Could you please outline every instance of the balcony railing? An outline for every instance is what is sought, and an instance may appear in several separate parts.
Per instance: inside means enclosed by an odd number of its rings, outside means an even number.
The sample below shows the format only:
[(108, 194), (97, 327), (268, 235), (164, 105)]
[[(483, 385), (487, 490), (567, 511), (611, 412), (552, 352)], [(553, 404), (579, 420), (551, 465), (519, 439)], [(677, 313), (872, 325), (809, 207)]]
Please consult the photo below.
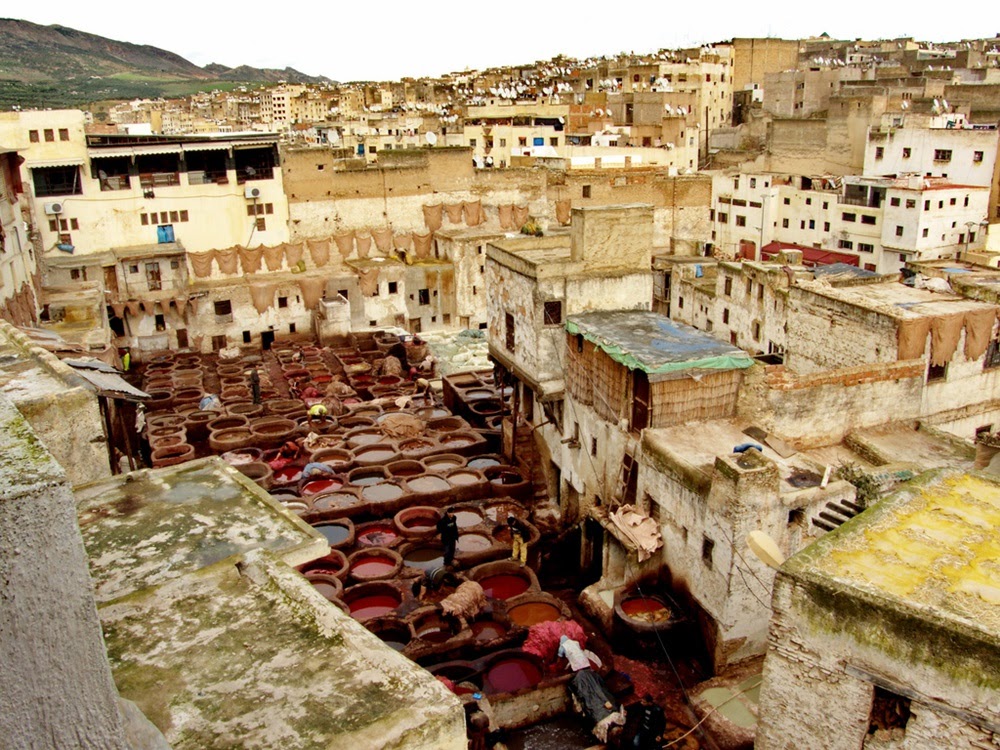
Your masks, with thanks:
[(119, 176), (109, 176), (99, 177), (100, 187), (101, 191), (107, 191), (126, 190), (131, 188), (131, 183), (128, 175), (123, 175)]
[(179, 173), (174, 172), (168, 173), (150, 173), (140, 174), (140, 184), (143, 189), (149, 189), (163, 187), (176, 186), (180, 184)]
[(210, 184), (225, 185), (229, 182), (226, 170), (219, 170), (217, 171), (188, 171), (188, 180), (190, 185), (203, 184)]

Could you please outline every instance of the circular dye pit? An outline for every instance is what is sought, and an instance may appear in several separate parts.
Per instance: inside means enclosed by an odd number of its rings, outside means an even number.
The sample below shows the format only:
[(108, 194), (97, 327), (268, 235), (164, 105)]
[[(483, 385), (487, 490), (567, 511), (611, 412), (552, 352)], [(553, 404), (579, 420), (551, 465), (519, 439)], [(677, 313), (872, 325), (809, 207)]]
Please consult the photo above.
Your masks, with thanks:
[(663, 602), (657, 598), (640, 596), (626, 599), (621, 602), (621, 610), (628, 617), (642, 622), (653, 623), (664, 623), (669, 621), (672, 616), (670, 608)]
[(346, 441), (349, 446), (356, 447), (375, 444), (382, 440), (383, 436), (379, 430), (359, 430), (346, 436)]
[(418, 638), (433, 643), (442, 643), (446, 641), (454, 635), (454, 633), (448, 623), (436, 614), (418, 619), (414, 624), (414, 630)]
[(483, 517), (478, 511), (472, 510), (456, 510), (454, 514), (458, 528), (467, 528), (476, 526), (482, 523)]
[(340, 510), (353, 507), (359, 503), (359, 499), (356, 495), (348, 493), (343, 493), (333, 492), (316, 497), (313, 503), (313, 508), (317, 511), (325, 511)]
[(358, 555), (351, 563), (350, 574), (357, 579), (375, 580), (391, 576), (397, 569), (396, 561), (384, 554)]
[(474, 437), (462, 434), (455, 434), (442, 437), (440, 441), (442, 445), (453, 449), (473, 445), (476, 441)]
[(512, 574), (498, 574), (484, 577), (479, 582), (488, 598), (503, 600), (509, 599), (525, 592), (529, 589), (530, 583), (525, 577)]
[(402, 496), (404, 492), (402, 488), (394, 484), (387, 483), (383, 484), (378, 484), (364, 487), (362, 491), (362, 497), (367, 501), (376, 503), (381, 502), (387, 502), (395, 500)]
[(545, 602), (526, 602), (512, 607), (507, 614), (512, 623), (526, 627), (532, 626), (541, 622), (558, 620), (561, 616), (561, 612), (555, 605)]
[(302, 467), (290, 466), (285, 467), (274, 471), (273, 476), (274, 482), (280, 484), (287, 484), (297, 482), (301, 479)]
[(334, 491), (339, 489), (343, 486), (343, 482), (339, 479), (331, 478), (326, 479), (319, 479), (310, 481), (303, 485), (301, 492), (303, 496), (315, 495), (326, 492)]
[(357, 530), (356, 545), (363, 547), (374, 547), (378, 546), (385, 547), (395, 544), (400, 537), (392, 525), (388, 524), (377, 523), (365, 527), (361, 527)]
[(491, 666), (486, 673), (484, 683), (484, 690), (487, 694), (496, 693), (509, 693), (533, 687), (540, 682), (542, 675), (538, 666), (527, 658), (512, 656), (500, 659)]
[(440, 517), (440, 512), (437, 508), (417, 506), (405, 509), (396, 514), (395, 521), (398, 528), (406, 534), (413, 536), (424, 536), (436, 531), (436, 525)]
[(472, 623), (470, 627), (476, 641), (481, 642), (490, 642), (506, 634), (506, 628), (500, 623), (493, 620), (483, 620)]
[(355, 459), (357, 463), (370, 464), (383, 464), (395, 459), (399, 455), (394, 448), (378, 446), (366, 448), (359, 450), (355, 453)]
[(447, 480), (452, 486), (462, 486), (475, 484), (481, 481), (481, 477), (473, 471), (467, 471), (459, 470), (448, 473)]
[(424, 464), (429, 471), (444, 472), (449, 470), (463, 467), (465, 463), (461, 457), (449, 455), (438, 455), (440, 456), (429, 457), (424, 460)]
[(472, 469), (482, 470), (490, 467), (497, 466), (501, 464), (500, 460), (492, 457), (477, 457), (469, 460), (468, 467)]
[(331, 601), (338, 599), (343, 592), (343, 587), (338, 579), (326, 572), (311, 571), (306, 574), (306, 578), (320, 594), (322, 594), (324, 599)]
[(359, 620), (363, 620), (386, 615), (394, 612), (401, 602), (400, 598), (391, 594), (383, 593), (363, 596), (351, 601), (348, 605), (351, 616)]
[(369, 486), (384, 483), (387, 479), (384, 470), (380, 468), (374, 468), (372, 469), (357, 469), (351, 472), (349, 479), (350, 484), (358, 486)]
[(443, 492), (447, 492), (451, 487), (447, 481), (441, 477), (424, 475), (411, 478), (405, 481), (407, 488), (412, 492), (419, 494), (426, 494)]
[(384, 644), (396, 651), (401, 651), (406, 647), (410, 640), (410, 636), (409, 631), (402, 627), (397, 628), (388, 629), (377, 632), (376, 634)]
[(423, 570), (429, 570), (443, 565), (443, 553), (441, 549), (433, 547), (418, 547), (409, 551), (404, 557), (404, 562), (409, 566)]
[(485, 535), (473, 533), (460, 535), (457, 544), (457, 551), (463, 553), (475, 553), (484, 551), (488, 549), (492, 546), (492, 541)]
[(350, 530), (346, 526), (338, 524), (326, 524), (313, 527), (327, 539), (328, 543), (332, 546), (342, 543), (348, 539), (350, 534)]

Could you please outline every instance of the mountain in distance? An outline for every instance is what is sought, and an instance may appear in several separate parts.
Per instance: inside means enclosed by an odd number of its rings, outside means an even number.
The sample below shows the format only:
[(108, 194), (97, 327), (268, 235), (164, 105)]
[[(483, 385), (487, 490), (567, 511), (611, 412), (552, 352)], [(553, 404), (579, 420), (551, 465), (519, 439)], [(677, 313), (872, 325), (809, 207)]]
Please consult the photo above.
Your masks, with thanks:
[(12, 106), (37, 107), (77, 106), (90, 101), (141, 97), (178, 96), (212, 88), (213, 81), (236, 83), (322, 83), (330, 80), (321, 76), (309, 76), (289, 68), (281, 70), (240, 66), (233, 68), (214, 63), (203, 68), (174, 53), (151, 46), (118, 41), (58, 25), (45, 26), (22, 20), (2, 18), (0, 22), (0, 109)]

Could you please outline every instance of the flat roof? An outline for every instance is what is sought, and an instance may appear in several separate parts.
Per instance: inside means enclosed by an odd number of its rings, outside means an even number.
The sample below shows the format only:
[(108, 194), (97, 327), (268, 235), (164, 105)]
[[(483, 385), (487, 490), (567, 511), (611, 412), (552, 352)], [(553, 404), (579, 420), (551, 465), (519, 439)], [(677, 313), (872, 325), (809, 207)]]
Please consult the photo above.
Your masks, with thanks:
[(676, 322), (661, 314), (647, 311), (597, 311), (568, 316), (565, 327), (569, 333), (582, 335), (618, 362), (632, 369), (640, 369), (650, 375), (662, 375), (692, 369), (728, 370), (751, 367), (753, 361), (746, 352), (685, 324)]
[(1000, 557), (1000, 542), (994, 530), (1000, 526), (1000, 478), (956, 471), (938, 471), (923, 475), (788, 560), (781, 570), (795, 578), (802, 577), (890, 605), (894, 609), (904, 608), (916, 617), (986, 633), (995, 639), (1000, 632), (1000, 568), (995, 564)]
[(916, 288), (894, 281), (834, 287), (821, 281), (800, 280), (797, 286), (815, 293), (900, 319), (917, 319), (990, 308), (995, 306), (957, 295)]

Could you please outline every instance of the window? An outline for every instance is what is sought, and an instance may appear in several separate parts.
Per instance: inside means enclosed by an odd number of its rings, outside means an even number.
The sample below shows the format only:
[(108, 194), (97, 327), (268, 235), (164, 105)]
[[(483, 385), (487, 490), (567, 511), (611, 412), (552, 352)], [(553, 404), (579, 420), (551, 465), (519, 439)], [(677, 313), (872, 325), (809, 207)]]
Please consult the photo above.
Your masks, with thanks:
[(924, 210), (930, 210), (930, 200), (925, 200), (924, 203)]
[(783, 200), (783, 204), (786, 205), (790, 205), (790, 198), (786, 197)]
[(683, 310), (684, 306), (684, 298), (679, 296), (678, 301), (678, 308)]
[(346, 300), (350, 299), (349, 298), (349, 290), (347, 289), (339, 289), (337, 293)]
[(132, 274), (136, 274), (139, 272), (139, 268), (138, 264), (130, 264), (129, 267), (129, 273)]
[(738, 226), (746, 226), (746, 217), (742, 215), (737, 215), (735, 218), (735, 224)]
[(953, 197), (949, 199), (949, 205), (953, 206), (957, 204), (957, 199)]
[(477, 139), (473, 138), (469, 138), (469, 146), (474, 149), (477, 145)]
[(752, 336), (755, 341), (759, 341), (760, 337), (761, 326), (759, 322), (755, 321), (752, 326)]
[(811, 197), (807, 197), (805, 201), (806, 205), (812, 205), (812, 199)]
[(256, 217), (255, 227), (256, 231), (266, 231), (266, 218), (262, 216)]
[(284, 296), (278, 296), (278, 308), (288, 308), (288, 298)]
[(38, 130), (29, 130), (29, 141), (32, 143), (36, 143), (40, 142)]
[(214, 302), (214, 311), (216, 316), (232, 316), (232, 306), (230, 300), (218, 300)]
[(65, 167), (31, 167), (32, 178), (36, 197), (43, 197), (82, 194), (82, 189), (77, 166), (69, 166)]
[(895, 228), (895, 236), (900, 237), (902, 237), (904, 232), (904, 227), (902, 226), (897, 225)]
[(927, 377), (927, 382), (929, 383), (937, 381), (942, 381), (946, 379), (948, 363), (940, 365), (935, 365), (931, 363), (928, 368)]
[(756, 186), (756, 178), (750, 178), (750, 188), (755, 190)]
[(952, 157), (952, 150), (948, 149), (934, 149), (934, 161), (950, 161)]
[(785, 228), (789, 228), (789, 219), (783, 217), (782, 222), (782, 227)]
[(973, 151), (973, 162), (978, 163), (982, 162), (984, 158), (984, 151)]
[(521, 137), (517, 140), (519, 141), (519, 146), (522, 147), (526, 147), (527, 145), (527, 138), (525, 137)]
[(582, 198), (591, 198), (591, 185), (583, 185), (582, 188)]
[(967, 194), (964, 199), (964, 207), (968, 207), (969, 203), (969, 197)]
[(875, 160), (879, 160), (883, 159), (884, 155), (884, 147), (878, 146), (875, 150)]
[(557, 300), (555, 301), (546, 301), (544, 304), (544, 325), (558, 325), (562, 323), (562, 302)]
[(902, 158), (907, 159), (911, 157), (912, 152), (910, 147), (904, 147), (902, 150)]
[(591, 455), (596, 457), (598, 449), (598, 442), (596, 437), (591, 437)]
[(861, 223), (868, 225), (875, 225), (877, 220), (875, 216), (871, 215), (861, 215)]
[(499, 141), (499, 145), (501, 148), (506, 147), (507, 143), (506, 139), (504, 138), (500, 138)]
[(816, 224), (815, 220), (810, 219), (808, 223), (809, 227), (811, 230), (815, 229)]
[(54, 129), (44, 129), (44, 140), (47, 142), (54, 142), (55, 140)]
[(65, 128), (60, 128), (58, 132), (59, 132), (59, 141), (70, 141), (69, 130)]
[(890, 205), (894, 207), (897, 207), (901, 205), (901, 203), (900, 198), (896, 197), (892, 197), (894, 198), (890, 198)]
[(79, 280), (81, 277), (81, 273), (80, 269), (71, 269), (70, 276), (71, 280)]
[(824, 222), (824, 224), (823, 231), (828, 232), (830, 231), (830, 222)]
[(724, 280), (724, 294), (728, 296), (732, 294), (732, 278), (727, 276)]
[(513, 315), (509, 313), (505, 313), (505, 343), (507, 350), (513, 352), (515, 348), (516, 340), (515, 321)]
[(252, 337), (250, 331), (243, 331), (242, 333), (243, 343), (247, 344), (251, 343)]
[(724, 324), (728, 324), (729, 323), (730, 311), (728, 308), (724, 308), (723, 313), (722, 319)]
[(983, 366), (985, 370), (1000, 367), (1000, 339), (992, 339), (989, 344), (986, 352)]
[(874, 253), (874, 245), (867, 243), (859, 243), (857, 248), (859, 252)]
[(704, 564), (711, 570), (713, 566), (713, 553), (715, 544), (713, 540), (706, 536), (703, 536), (702, 551), (702, 559)]
[(558, 137), (550, 137), (549, 142), (550, 142), (550, 146), (554, 147), (558, 146)]
[(855, 213), (848, 213), (844, 212), (846, 213), (842, 213), (842, 220), (846, 222), (855, 222), (857, 217)]
[(294, 322), (289, 324), (289, 333), (293, 335), (296, 331), (296, 325)]
[(869, 721), (868, 735), (874, 735), (881, 730), (884, 734), (905, 735), (905, 729), (911, 716), (910, 705), (910, 699), (893, 693), (886, 689), (875, 686)]
[(729, 214), (720, 212), (718, 215), (718, 219), (720, 223), (728, 223), (728, 215)]
[(735, 177), (733, 181), (733, 189), (735, 190), (739, 190), (739, 177)]
[(398, 282), (392, 281), (388, 283), (388, 294), (394, 294), (398, 293)]
[(907, 199), (905, 202), (905, 206), (907, 209), (911, 209), (916, 207), (916, 200), (914, 199)]
[(843, 249), (853, 249), (853, 242), (849, 240), (843, 239), (838, 240), (838, 248)]
[(929, 229), (928, 228), (924, 228), (922, 231), (922, 237), (927, 238), (929, 233)]
[(423, 305), (430, 305), (430, 298), (429, 289), (425, 289), (418, 290), (418, 304)]

